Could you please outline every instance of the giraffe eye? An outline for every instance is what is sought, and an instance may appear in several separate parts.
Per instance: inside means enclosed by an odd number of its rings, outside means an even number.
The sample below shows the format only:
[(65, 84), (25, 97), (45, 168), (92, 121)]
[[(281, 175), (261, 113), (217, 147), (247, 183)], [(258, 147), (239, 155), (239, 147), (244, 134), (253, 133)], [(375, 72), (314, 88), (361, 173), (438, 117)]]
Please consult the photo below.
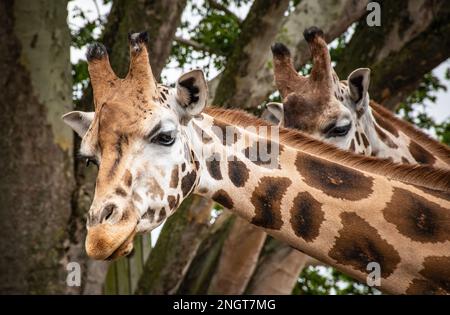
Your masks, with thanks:
[(175, 138), (172, 134), (172, 132), (161, 132), (163, 133), (159, 133), (156, 137), (153, 138), (152, 142), (160, 144), (165, 146), (169, 146), (173, 144), (175, 142)]
[(351, 128), (351, 123), (348, 124), (343, 126), (334, 126), (327, 131), (326, 133), (326, 137), (328, 138), (335, 137), (339, 137), (346, 136)]

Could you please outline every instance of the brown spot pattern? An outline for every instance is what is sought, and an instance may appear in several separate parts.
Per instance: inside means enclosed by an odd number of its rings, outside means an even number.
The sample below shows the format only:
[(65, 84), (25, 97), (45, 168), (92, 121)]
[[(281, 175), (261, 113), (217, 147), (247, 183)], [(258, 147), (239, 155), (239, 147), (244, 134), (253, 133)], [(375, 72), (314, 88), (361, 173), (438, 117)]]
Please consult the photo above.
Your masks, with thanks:
[(429, 152), (421, 146), (414, 141), (411, 141), (409, 145), (409, 150), (414, 159), (420, 164), (428, 164), (433, 165), (436, 160), (436, 158)]
[(365, 134), (363, 133), (361, 133), (361, 135), (362, 141), (365, 147), (368, 148), (369, 146), (369, 142)]
[(398, 130), (390, 123), (382, 118), (379, 114), (374, 111), (372, 111), (374, 118), (378, 125), (396, 137), (400, 136), (399, 135)]
[[(246, 158), (256, 165), (271, 168), (280, 168), (278, 158), (281, 153), (283, 148), (281, 144), (274, 142), (270, 141), (266, 141), (260, 142), (256, 141), (242, 151)], [(278, 146), (278, 151), (276, 151), (275, 146)]]
[(397, 148), (398, 148), (397, 144), (395, 144), (391, 138), (382, 130), (379, 128), (377, 124), (374, 124), (376, 132), (383, 143), (385, 143), (388, 147), (396, 149)]
[(232, 156), (228, 158), (228, 174), (231, 181), (236, 187), (243, 187), (248, 179), (249, 177), (249, 171), (247, 167), (244, 162), (243, 162), (236, 157)]
[(123, 197), (126, 197), (127, 195), (126, 191), (121, 187), (117, 187), (115, 191), (116, 194)]
[(340, 198), (353, 201), (360, 200), (367, 197), (372, 193), (373, 179), (354, 169), (334, 163), (299, 152), (296, 159), (295, 164), (298, 171), (304, 178), (305, 182), (309, 185), (320, 190), (329, 195), (335, 198)]
[(349, 151), (350, 151), (354, 152), (355, 150), (355, 143), (354, 139), (352, 139), (350, 144)]
[(335, 260), (338, 264), (350, 266), (364, 273), (367, 273), (367, 265), (371, 262), (376, 262), (380, 264), (381, 270), (381, 276), (385, 278), (391, 275), (400, 261), (400, 257), (397, 251), (386, 240), (382, 239), (377, 230), (371, 226), (361, 217), (354, 213), (342, 213), (340, 216), (342, 221), (343, 227), (340, 231), (333, 247), (329, 252), (329, 256)]
[(175, 165), (171, 173), (170, 188), (177, 188), (179, 180), (179, 169), (178, 165)]
[(176, 196), (178, 197), (172, 196), (174, 195), (169, 195), (167, 198), (167, 199), (169, 206), (170, 210), (172, 210), (176, 208), (178, 206), (179, 202), (179, 195)]
[(424, 295), (426, 294), (430, 295), (441, 294), (450, 294), (450, 257), (442, 256), (432, 256), (430, 257), (426, 257), (423, 264), (423, 269), (419, 273), (426, 279), (414, 279), (408, 288), (406, 292), (408, 294)]
[(164, 207), (160, 210), (159, 215), (157, 222), (158, 223), (164, 220), (166, 216), (166, 212)]
[(213, 194), (212, 199), (216, 202), (229, 209), (232, 209), (234, 205), (234, 204), (231, 198), (225, 190), (221, 189), (220, 189)]
[(312, 242), (319, 234), (319, 230), (321, 225), (324, 220), (324, 213), (321, 208), (321, 203), (314, 199), (310, 193), (306, 192), (302, 192), (297, 195), (293, 201), (293, 205), (290, 211), (291, 217), (290, 221), (292, 228), (296, 235), (302, 238), (308, 242)]
[(250, 223), (256, 224), (255, 225), (270, 229), (280, 229), (283, 223), (281, 216), (281, 201), (287, 189), (292, 183), (290, 179), (279, 177), (264, 177), (260, 179), (258, 186), (253, 191), (250, 202), (255, 206), (255, 215)]
[(123, 178), (123, 181), (127, 187), (131, 187), (132, 183), (132, 176), (130, 171), (128, 170), (127, 169)]
[(395, 225), (401, 234), (415, 241), (436, 243), (437, 242), (444, 242), (450, 240), (450, 231), (449, 227), (450, 217), (450, 212), (446, 209), (437, 204), (430, 201), (416, 194), (401, 188), (394, 188), (393, 195), (383, 211), (384, 218), (389, 222)]
[(220, 156), (218, 153), (214, 153), (213, 155), (206, 159), (206, 166), (209, 173), (210, 173), (211, 177), (217, 180), (221, 180), (223, 179), (220, 167)]
[(155, 210), (149, 207), (146, 212), (145, 214), (144, 212), (143, 218), (146, 219), (147, 219), (151, 222), (155, 221), (154, 220), (155, 214)]
[(181, 185), (182, 192), (184, 197), (191, 191), (195, 183), (196, 177), (197, 179), (197, 174), (195, 170), (191, 170), (193, 171), (189, 172), (182, 178)]
[(356, 134), (355, 138), (358, 145), (358, 147), (361, 143), (360, 137), (360, 133), (358, 132), (356, 132)]

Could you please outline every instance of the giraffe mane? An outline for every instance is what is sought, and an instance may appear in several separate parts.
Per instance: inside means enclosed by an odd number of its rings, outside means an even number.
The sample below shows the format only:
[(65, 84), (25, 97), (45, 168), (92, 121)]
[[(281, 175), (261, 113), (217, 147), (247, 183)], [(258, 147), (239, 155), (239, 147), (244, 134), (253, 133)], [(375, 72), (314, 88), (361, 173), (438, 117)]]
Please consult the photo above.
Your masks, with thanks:
[[(450, 192), (450, 171), (442, 169), (437, 169), (430, 166), (402, 164), (394, 163), (384, 159), (359, 155), (346, 151), (340, 149), (331, 144), (320, 141), (300, 131), (289, 128), (279, 128), (279, 138), (281, 144), (309, 153), (328, 160), (334, 162), (359, 170), (388, 177), (388, 178), (420, 186), (431, 189)], [(214, 107), (207, 107), (204, 112), (218, 120), (223, 122), (241, 127), (256, 126), (274, 127), (270, 123), (256, 117), (242, 110), (229, 109), (225, 109)]]
[(398, 118), (393, 113), (374, 101), (370, 101), (370, 107), (378, 114), (389, 123), (408, 134), (412, 134), (416, 140), (415, 141), (419, 141), (421, 145), (434, 154), (438, 156), (441, 160), (450, 165), (450, 148), (427, 135), (408, 122)]

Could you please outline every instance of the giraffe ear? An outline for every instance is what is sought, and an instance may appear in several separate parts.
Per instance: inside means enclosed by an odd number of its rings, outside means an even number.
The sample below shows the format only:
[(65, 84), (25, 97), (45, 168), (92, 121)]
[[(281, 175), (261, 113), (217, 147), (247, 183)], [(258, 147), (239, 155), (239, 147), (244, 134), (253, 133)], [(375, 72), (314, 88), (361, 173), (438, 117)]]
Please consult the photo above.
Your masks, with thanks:
[(355, 103), (359, 103), (364, 97), (368, 91), (370, 80), (370, 68), (360, 68), (353, 71), (348, 77), (348, 82), (350, 91), (350, 95), (352, 99)]
[(72, 111), (62, 116), (63, 121), (69, 126), (82, 138), (83, 138), (94, 118), (95, 112)]
[(203, 110), (206, 105), (207, 97), (208, 93), (208, 89), (206, 81), (204, 74), (202, 70), (197, 69), (184, 74), (178, 79), (176, 87), (177, 91), (176, 99), (181, 107), (188, 116), (194, 116), (200, 114)]
[(284, 123), (284, 108), (282, 103), (274, 102), (269, 102), (266, 106), (266, 108), (263, 113), (261, 117), (275, 125), (282, 126)]

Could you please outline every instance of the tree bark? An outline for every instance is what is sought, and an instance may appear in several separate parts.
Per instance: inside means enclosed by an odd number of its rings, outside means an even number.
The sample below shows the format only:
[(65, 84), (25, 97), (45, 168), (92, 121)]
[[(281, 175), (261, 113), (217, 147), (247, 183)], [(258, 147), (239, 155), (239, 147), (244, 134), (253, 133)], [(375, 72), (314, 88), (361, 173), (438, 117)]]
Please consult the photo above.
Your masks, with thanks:
[[(100, 40), (107, 47), (112, 67), (119, 76), (123, 76), (127, 73), (129, 64), (129, 55), (127, 33), (148, 30), (150, 40), (149, 51), (153, 74), (158, 78), (169, 56), (175, 32), (181, 21), (181, 15), (186, 5), (186, 0), (159, 0), (155, 1), (123, 0), (115, 0), (113, 4), (103, 33)], [(92, 202), (97, 172), (94, 167), (86, 168), (84, 162), (75, 160), (75, 169), (77, 188), (73, 200), (73, 213), (71, 218), (72, 234), (72, 244), (68, 255), (74, 260), (79, 261), (82, 266), (83, 278), (81, 290), (72, 290), (71, 293), (96, 294), (101, 294), (105, 277), (108, 269), (109, 264), (105, 262), (93, 261), (87, 257), (84, 248), (84, 241), (86, 232), (85, 223), (85, 216)], [(83, 93), (81, 100), (76, 105), (76, 110), (93, 111), (92, 91), (89, 86)], [(81, 139), (75, 136), (75, 147), (78, 151)]]
[(252, 83), (258, 79), (255, 75), (259, 69), (265, 67), (270, 57), (270, 47), (275, 38), (284, 19), (283, 18), (289, 4), (289, 0), (259, 0), (254, 2), (247, 16), (242, 24), (241, 33), (237, 40), (232, 54), (228, 59), (220, 81), (215, 92), (213, 104), (229, 108), (236, 107), (246, 108), (249, 96), (254, 94), (249, 88), (253, 87)]
[(0, 181), (0, 275), (0, 292), (29, 294), (38, 293), (63, 293), (66, 289), (66, 276), (65, 243), (68, 233), (67, 224), (71, 211), (70, 197), (74, 187), (72, 155), (72, 132), (65, 127), (60, 116), (71, 109), (70, 34), (66, 23), (67, 13), (67, 2), (44, 0), (30, 2), (23, 0), (6, 0), (0, 2), (0, 44), (2, 48), (0, 54), (0, 86), (2, 90), (0, 124), (2, 136), (0, 140), (0, 167), (2, 174)]
[(381, 27), (369, 27), (363, 18), (358, 25), (352, 38), (342, 53), (342, 59), (337, 63), (336, 70), (340, 78), (345, 78), (350, 72), (359, 67), (367, 67), (372, 69), (369, 92), (372, 98), (392, 110), (416, 89), (422, 81), (424, 75), (429, 72), (450, 56), (450, 39), (447, 35), (450, 29), (450, 8), (445, 0), (428, 1), (424, 0), (411, 0), (407, 1), (380, 1), (382, 7), (381, 14)]
[(256, 266), (260, 252), (263, 246), (267, 235), (262, 231), (251, 225), (243, 219), (237, 217), (224, 243), (217, 268), (212, 278), (208, 291), (209, 294), (242, 294), (244, 291)]
[(207, 234), (203, 239), (183, 279), (177, 292), (177, 294), (206, 294), (212, 277), (216, 269), (222, 248), (227, 235), (227, 232), (231, 227), (236, 217), (231, 214), (231, 212), (224, 210), (209, 229)]
[(262, 254), (258, 262), (258, 265), (252, 278), (245, 291), (246, 294), (261, 295), (286, 295), (291, 294), (293, 289), (302, 270), (306, 265), (310, 257), (285, 244), (278, 242), (274, 242), (274, 239), (269, 238), (269, 240), (264, 247), (272, 247), (267, 254)]

